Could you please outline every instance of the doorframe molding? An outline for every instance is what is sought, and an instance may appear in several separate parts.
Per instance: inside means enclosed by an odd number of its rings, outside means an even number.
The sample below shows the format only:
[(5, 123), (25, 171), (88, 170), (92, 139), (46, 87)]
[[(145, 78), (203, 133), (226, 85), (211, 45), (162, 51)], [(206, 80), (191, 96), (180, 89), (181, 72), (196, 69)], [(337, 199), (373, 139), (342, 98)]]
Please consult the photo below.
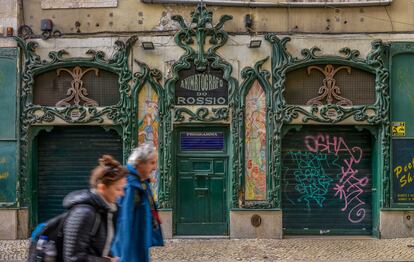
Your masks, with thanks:
[[(174, 126), (173, 137), (171, 144), (173, 148), (178, 148), (179, 144), (179, 132), (185, 130), (214, 130), (223, 130), (225, 133), (225, 142), (226, 152), (221, 154), (219, 153), (213, 153), (209, 156), (207, 153), (206, 157), (214, 157), (215, 154), (218, 157), (227, 157), (227, 175), (225, 179), (225, 188), (226, 192), (225, 197), (226, 210), (225, 210), (227, 226), (227, 234), (229, 234), (231, 202), (231, 189), (230, 185), (232, 181), (231, 180), (231, 171), (232, 165), (229, 163), (232, 161), (231, 142), (231, 134), (229, 125), (217, 124), (211, 124), (202, 126), (195, 124), (181, 124)], [(178, 189), (177, 168), (177, 154), (178, 150), (174, 150), (172, 158), (173, 163), (171, 169), (173, 173), (172, 182), (173, 186), (171, 194), (172, 201), (172, 205), (170, 209), (164, 209), (167, 210), (173, 210), (172, 219), (172, 232), (175, 236), (177, 231), (178, 198), (177, 193)]]
[[(380, 203), (381, 207), (390, 207), (390, 119), (389, 73), (387, 62), (389, 44), (384, 43), (380, 40), (371, 41), (371, 49), (365, 59), (360, 58), (360, 52), (346, 47), (339, 49), (340, 55), (318, 55), (321, 49), (317, 47), (307, 48), (301, 50), (302, 57), (295, 57), (287, 50), (287, 45), (291, 38), (287, 37), (280, 38), (274, 33), (266, 33), (265, 38), (272, 46), (271, 64), (272, 76), (271, 84), (274, 94), (272, 98), (273, 112), (272, 122), (274, 127), (272, 141), (275, 148), (273, 158), (276, 166), (273, 175), (279, 191), (274, 208), (281, 208), (281, 158), (282, 126), (289, 124), (297, 123), (305, 125), (314, 124), (334, 125), (341, 124), (346, 120), (350, 120), (355, 125), (371, 125), (379, 128), (378, 139), (380, 146), (379, 155), (381, 168), (379, 174), (382, 185)], [(372, 74), (375, 78), (375, 103), (369, 105), (343, 106), (335, 104), (325, 104), (321, 106), (304, 106), (287, 104), (284, 97), (285, 87), (288, 72), (309, 66), (323, 64), (343, 65), (357, 68)], [(334, 117), (330, 116), (331, 111), (336, 113)]]
[[(180, 29), (176, 34), (174, 39), (176, 44), (186, 52), (180, 57), (178, 61), (173, 64), (171, 69), (172, 77), (167, 80), (165, 84), (165, 104), (164, 141), (165, 145), (164, 152), (164, 173), (160, 180), (160, 185), (159, 204), (160, 208), (171, 208), (173, 200), (172, 193), (172, 188), (174, 185), (172, 167), (173, 163), (174, 147), (172, 146), (173, 134), (176, 127), (175, 124), (185, 124), (186, 115), (191, 118), (189, 122), (195, 122), (206, 125), (211, 124), (227, 124), (229, 118), (236, 119), (238, 114), (237, 107), (239, 102), (238, 95), (238, 83), (236, 79), (231, 76), (233, 68), (231, 64), (221, 57), (217, 52), (218, 49), (225, 45), (228, 39), (228, 33), (222, 29), (225, 23), (233, 18), (228, 15), (220, 16), (218, 24), (213, 24), (213, 12), (207, 10), (205, 4), (200, 3), (191, 14), (191, 21), (189, 25), (186, 24), (184, 18), (180, 15), (175, 15), (171, 18), (178, 23)], [(224, 107), (195, 107), (187, 108), (181, 107), (175, 104), (175, 86), (179, 79), (179, 75), (180, 71), (189, 69), (193, 65), (202, 72), (207, 66), (208, 63), (213, 69), (223, 70), (223, 78), (228, 82), (228, 105)], [(230, 124), (231, 144), (231, 148), (230, 154), (239, 155), (238, 147), (239, 125), (233, 121)], [(232, 168), (231, 170), (232, 184), (238, 184), (239, 157), (235, 157), (231, 162)], [(209, 46), (207, 50), (206, 43), (209, 38)], [(231, 194), (237, 195), (236, 191)]]
[[(20, 162), (18, 176), (19, 186), (17, 191), (18, 195), (19, 206), (24, 207), (32, 204), (31, 196), (32, 186), (30, 180), (32, 169), (31, 158), (33, 153), (31, 149), (33, 137), (30, 133), (39, 126), (64, 125), (113, 125), (122, 127), (123, 139), (124, 158), (126, 159), (129, 153), (131, 145), (131, 103), (129, 95), (129, 82), (132, 78), (132, 73), (129, 68), (128, 58), (133, 45), (137, 40), (137, 36), (132, 36), (125, 42), (119, 40), (115, 41), (115, 51), (112, 57), (106, 59), (104, 51), (88, 50), (86, 53), (87, 57), (65, 57), (69, 53), (64, 50), (48, 52), (49, 61), (43, 60), (36, 52), (39, 43), (32, 41), (28, 41), (19, 37), (14, 37), (20, 49), (23, 65), (19, 87), (20, 101), (19, 116), (20, 120), (19, 147)], [(118, 75), (118, 87), (120, 94), (120, 99), (116, 105), (102, 107), (74, 105), (64, 107), (48, 106), (33, 104), (33, 89), (38, 75), (61, 68), (77, 67), (98, 68)]]

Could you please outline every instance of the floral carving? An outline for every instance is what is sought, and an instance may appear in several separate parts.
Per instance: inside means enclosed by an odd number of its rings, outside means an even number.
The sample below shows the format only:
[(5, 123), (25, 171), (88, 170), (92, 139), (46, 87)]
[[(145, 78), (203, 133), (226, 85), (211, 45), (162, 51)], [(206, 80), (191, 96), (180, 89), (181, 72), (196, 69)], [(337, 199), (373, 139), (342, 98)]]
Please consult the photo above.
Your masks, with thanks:
[(311, 99), (305, 104), (310, 105), (317, 105), (321, 106), (325, 103), (322, 102), (325, 98), (328, 105), (335, 103), (333, 99), (338, 100), (337, 105), (346, 106), (352, 106), (352, 101), (339, 95), (342, 94), (339, 87), (336, 85), (336, 81), (334, 77), (337, 72), (341, 70), (346, 70), (350, 75), (351, 71), (351, 67), (347, 66), (340, 66), (335, 69), (332, 64), (327, 64), (324, 69), (317, 66), (309, 66), (307, 69), (307, 73), (310, 74), (312, 70), (316, 70), (321, 72), (325, 77), (323, 81), (323, 85), (319, 88), (318, 92), (319, 96)]
[(74, 100), (73, 101), (75, 105), (79, 105), (80, 102), (83, 101), (85, 106), (98, 106), (98, 103), (94, 100), (87, 97), (88, 93), (86, 88), (83, 85), (82, 77), (88, 72), (94, 71), (97, 77), (100, 69), (94, 68), (89, 68), (83, 71), (81, 67), (77, 66), (71, 71), (65, 68), (61, 68), (57, 70), (57, 76), (60, 76), (60, 72), (66, 72), (70, 74), (73, 78), (71, 85), (67, 92), (67, 97), (63, 99), (56, 103), (56, 107), (70, 106), (70, 101)]

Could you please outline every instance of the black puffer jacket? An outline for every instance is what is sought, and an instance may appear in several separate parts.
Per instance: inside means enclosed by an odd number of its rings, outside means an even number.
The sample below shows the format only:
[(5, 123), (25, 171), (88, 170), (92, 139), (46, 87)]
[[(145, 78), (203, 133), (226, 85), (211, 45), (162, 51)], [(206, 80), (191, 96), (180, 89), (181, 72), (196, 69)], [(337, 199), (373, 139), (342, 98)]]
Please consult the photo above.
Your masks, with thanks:
[[(66, 196), (63, 202), (64, 207), (71, 210), (65, 221), (63, 232), (64, 239), (63, 242), (63, 258), (64, 262), (86, 262), (93, 261), (106, 262), (111, 261), (107, 258), (101, 257), (105, 246), (107, 235), (107, 220), (110, 210), (107, 204), (102, 199), (102, 198), (89, 190), (81, 190), (70, 193)], [(91, 236), (95, 222), (95, 216), (100, 215), (100, 223), (95, 235), (96, 236)], [(113, 225), (116, 226), (116, 214), (113, 214)]]

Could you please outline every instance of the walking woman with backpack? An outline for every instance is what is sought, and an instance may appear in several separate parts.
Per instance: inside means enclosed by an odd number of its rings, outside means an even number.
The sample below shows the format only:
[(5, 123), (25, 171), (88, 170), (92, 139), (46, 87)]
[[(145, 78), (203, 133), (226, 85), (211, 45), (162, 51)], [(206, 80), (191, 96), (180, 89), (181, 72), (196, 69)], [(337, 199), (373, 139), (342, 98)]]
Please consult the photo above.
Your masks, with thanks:
[(115, 232), (117, 213), (116, 199), (124, 195), (124, 187), (126, 183), (126, 178), (127, 170), (117, 161), (112, 156), (104, 155), (99, 161), (99, 165), (92, 171), (90, 179), (90, 185), (91, 189), (72, 192), (66, 196), (63, 202), (65, 208), (70, 209), (63, 226), (63, 262), (85, 262), (89, 261), (106, 262), (114, 262), (119, 259), (111, 256), (110, 249)]
[(150, 186), (150, 179), (151, 173), (157, 169), (157, 152), (155, 147), (151, 144), (145, 143), (134, 149), (128, 160), (127, 166), (129, 173), (127, 180), (127, 185), (125, 188), (125, 196), (120, 199), (120, 208), (118, 218), (117, 230), (112, 249), (114, 255), (120, 258), (119, 262), (148, 262), (150, 259), (149, 248), (153, 246), (161, 246), (164, 244), (160, 225), (161, 223), (158, 215), (157, 208)]

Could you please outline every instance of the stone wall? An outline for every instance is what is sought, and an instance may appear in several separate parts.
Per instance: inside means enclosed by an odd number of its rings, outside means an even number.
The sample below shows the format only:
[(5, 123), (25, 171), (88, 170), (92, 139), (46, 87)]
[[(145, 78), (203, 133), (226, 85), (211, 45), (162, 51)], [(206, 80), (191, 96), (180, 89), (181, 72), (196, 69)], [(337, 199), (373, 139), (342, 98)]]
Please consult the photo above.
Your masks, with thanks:
[(18, 1), (14, 0), (0, 0), (0, 37), (5, 36), (7, 28), (8, 27), (12, 27), (15, 34), (17, 33), (18, 25)]

